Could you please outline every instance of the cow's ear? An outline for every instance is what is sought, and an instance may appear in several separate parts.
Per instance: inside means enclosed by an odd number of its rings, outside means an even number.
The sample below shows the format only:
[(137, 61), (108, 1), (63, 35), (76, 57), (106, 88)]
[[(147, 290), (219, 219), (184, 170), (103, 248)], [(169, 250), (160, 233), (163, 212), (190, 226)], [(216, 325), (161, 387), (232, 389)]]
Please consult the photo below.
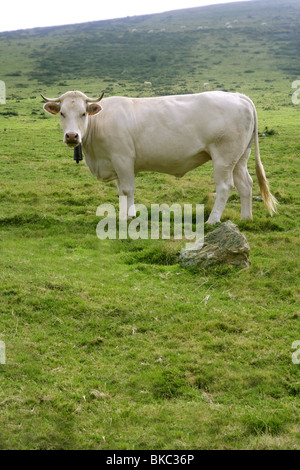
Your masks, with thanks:
[(55, 115), (59, 113), (60, 109), (60, 104), (52, 102), (47, 102), (49, 103), (45, 103), (43, 107), (44, 110), (51, 114), (53, 114)]
[(89, 103), (87, 107), (87, 113), (90, 115), (94, 115), (99, 113), (102, 109), (102, 108), (99, 104), (95, 103)]

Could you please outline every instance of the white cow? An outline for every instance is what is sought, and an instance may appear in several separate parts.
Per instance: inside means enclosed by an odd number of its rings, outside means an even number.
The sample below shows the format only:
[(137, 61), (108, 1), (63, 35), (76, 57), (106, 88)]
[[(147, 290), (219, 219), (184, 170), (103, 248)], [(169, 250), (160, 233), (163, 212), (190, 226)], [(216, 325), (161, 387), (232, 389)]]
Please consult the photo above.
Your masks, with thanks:
[(254, 104), (247, 96), (237, 93), (228, 93), (219, 91), (205, 92), (197, 94), (146, 98), (111, 97), (104, 99), (99, 103), (103, 96), (94, 100), (79, 91), (70, 91), (57, 98), (49, 99), (42, 96), (46, 102), (43, 109), (52, 114), (60, 113), (65, 143), (74, 147), (81, 144), (87, 165), (92, 173), (101, 181), (117, 181), (119, 195), (127, 196), (128, 204), (126, 212), (119, 215), (123, 218), (135, 216), (134, 195), (136, 173), (147, 171), (156, 171), (181, 177), (187, 172), (212, 159), (216, 188), (216, 201), (207, 222), (211, 224), (218, 224), (233, 185), (237, 188), (241, 199), (241, 219), (252, 219), (252, 180), (247, 169), (247, 162), (254, 140), (256, 159), (256, 172), (262, 197), (271, 215), (275, 212), (277, 202), (270, 192), (259, 154), (257, 114)]

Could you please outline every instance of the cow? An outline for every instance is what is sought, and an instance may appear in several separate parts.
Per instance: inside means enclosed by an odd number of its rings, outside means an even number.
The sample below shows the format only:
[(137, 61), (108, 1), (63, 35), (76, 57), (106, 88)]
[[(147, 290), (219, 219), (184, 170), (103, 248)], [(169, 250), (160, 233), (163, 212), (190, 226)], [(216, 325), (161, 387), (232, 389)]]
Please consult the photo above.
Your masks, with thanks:
[(135, 217), (136, 213), (134, 203), (135, 175), (140, 172), (155, 171), (181, 177), (191, 170), (211, 160), (213, 165), (213, 174), (216, 187), (216, 200), (206, 223), (213, 225), (219, 222), (231, 190), (235, 186), (241, 198), (241, 219), (252, 219), (252, 179), (247, 169), (247, 161), (250, 155), (253, 142), (255, 146), (256, 173), (262, 197), (271, 215), (276, 211), (277, 200), (270, 192), (259, 152), (257, 112), (251, 99), (243, 94), (218, 91), (209, 91), (195, 94), (142, 98), (135, 98), (115, 96), (102, 99), (104, 94), (93, 100), (80, 91), (69, 91), (56, 98), (47, 98), (41, 95), (45, 101), (44, 110), (51, 114), (60, 114), (64, 136), (63, 141), (70, 147), (82, 146), (86, 164), (91, 172), (98, 180), (106, 182), (116, 180), (119, 195), (127, 197), (128, 204), (119, 216), (120, 218)]

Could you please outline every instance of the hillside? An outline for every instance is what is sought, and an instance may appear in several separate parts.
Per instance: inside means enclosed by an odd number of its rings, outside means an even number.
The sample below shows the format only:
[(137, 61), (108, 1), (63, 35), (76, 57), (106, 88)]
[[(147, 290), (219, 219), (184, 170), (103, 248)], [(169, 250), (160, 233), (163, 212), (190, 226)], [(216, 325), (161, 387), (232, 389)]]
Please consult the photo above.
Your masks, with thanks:
[[(154, 15), (60, 27), (53, 27), (0, 34), (1, 79), (7, 81), (8, 97), (12, 94), (23, 98), (29, 95), (28, 84), (34, 85), (36, 93), (49, 88), (56, 95), (82, 83), (84, 91), (96, 93), (103, 89), (108, 94), (123, 94), (139, 96), (145, 92), (144, 81), (152, 81), (151, 94), (187, 93), (201, 91), (204, 82), (209, 82), (214, 89), (236, 90), (261, 96), (260, 90), (281, 93), (282, 82), (287, 81), (287, 94), (290, 82), (300, 75), (300, 66), (298, 61), (300, 4), (295, 0), (284, 1), (270, 0), (197, 8)], [(281, 103), (287, 98), (285, 94), (279, 98)]]
[[(300, 80), (300, 2), (296, 0), (262, 0), (177, 11), (161, 14), (66, 26), (0, 33), (0, 79), (6, 83), (6, 103), (0, 106), (0, 449), (106, 449), (117, 450), (162, 449), (299, 449), (299, 324), (299, 210), (300, 104), (294, 82)], [(250, 95), (258, 110), (260, 152), (270, 187), (279, 202), (279, 212), (272, 219), (260, 200), (253, 152), (248, 165), (253, 181), (253, 221), (240, 220), (240, 197), (233, 189), (221, 220), (232, 219), (249, 240), (251, 267), (241, 270), (221, 265), (211, 269), (183, 269), (176, 261), (184, 240), (98, 240), (96, 208), (103, 203), (119, 204), (115, 183), (99, 183), (83, 163), (75, 164), (72, 151), (63, 144), (59, 118), (45, 114), (40, 93), (52, 97), (76, 88), (92, 96), (109, 95), (148, 96), (216, 90), (236, 91)], [(165, 174), (141, 173), (136, 179), (136, 202), (149, 206), (153, 203), (204, 204), (205, 215), (210, 214), (216, 194), (210, 161), (179, 179)], [(7, 358), (3, 364), (3, 342)]]

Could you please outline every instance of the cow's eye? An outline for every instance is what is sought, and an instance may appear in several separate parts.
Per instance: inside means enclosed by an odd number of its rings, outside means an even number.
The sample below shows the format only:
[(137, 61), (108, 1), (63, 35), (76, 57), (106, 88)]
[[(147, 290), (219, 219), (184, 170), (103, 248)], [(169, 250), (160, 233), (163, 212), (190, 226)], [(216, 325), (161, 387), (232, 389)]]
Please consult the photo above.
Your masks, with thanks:
[(85, 117), (86, 116), (86, 112), (85, 111), (82, 115), (82, 117)]
[(60, 114), (62, 115), (60, 116), (64, 118), (66, 116), (61, 112)]

